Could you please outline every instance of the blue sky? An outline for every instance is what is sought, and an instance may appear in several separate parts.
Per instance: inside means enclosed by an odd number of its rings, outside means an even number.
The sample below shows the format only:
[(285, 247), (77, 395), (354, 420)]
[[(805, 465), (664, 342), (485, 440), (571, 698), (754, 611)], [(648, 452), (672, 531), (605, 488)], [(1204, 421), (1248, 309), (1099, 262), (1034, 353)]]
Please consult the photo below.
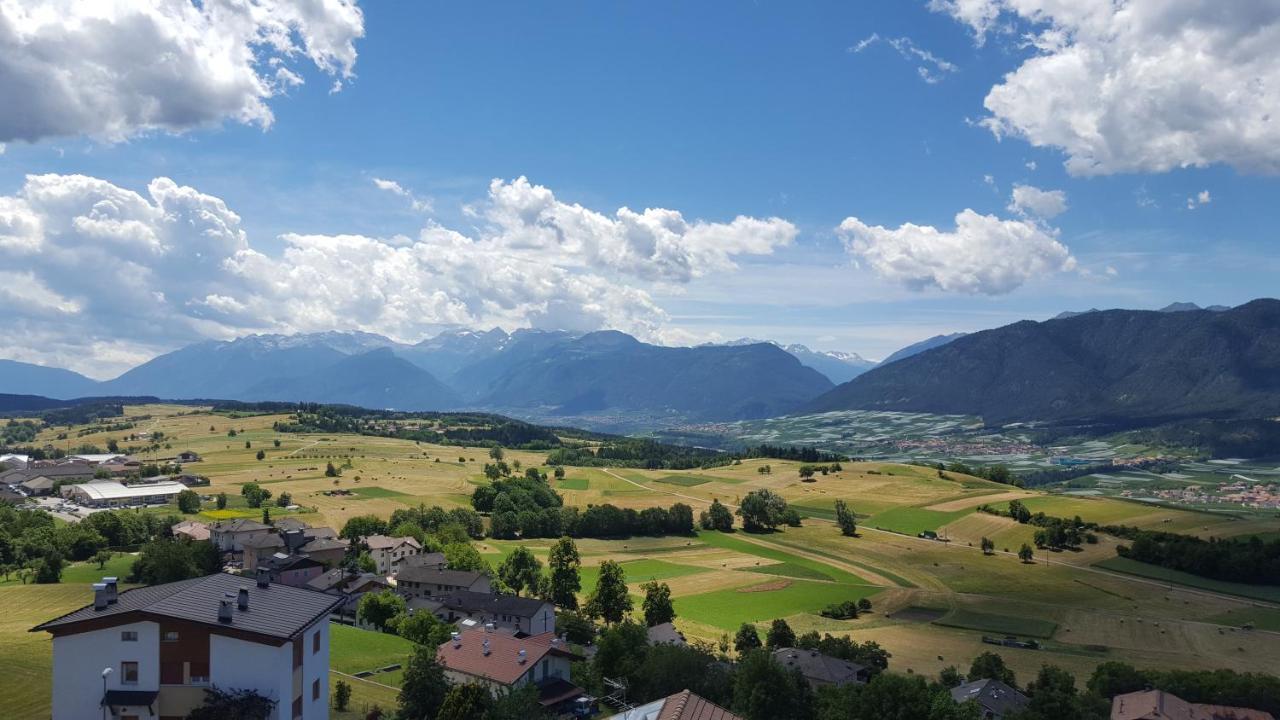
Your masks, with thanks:
[[(991, 0), (977, 21), (960, 2), (797, 2), (381, 3), (361, 6), (358, 32), (345, 20), (354, 56), (336, 49), (312, 63), (306, 28), (294, 23), (294, 52), (254, 45), (257, 73), (266, 78), (273, 53), (304, 81), (257, 93), (271, 124), (205, 106), (202, 86), (191, 91), (186, 113), (140, 120), (121, 108), (98, 109), (72, 129), (0, 121), (8, 137), (0, 163), (0, 196), (23, 199), (52, 238), (54, 204), (36, 206), (26, 175), (84, 175), (142, 195), (158, 176), (226, 203), (251, 250), (276, 261), (290, 245), (281, 236), (358, 236), (404, 246), (428, 227), (449, 229), (478, 240), (520, 233), (494, 231), (490, 182), (524, 177), (562, 202), (611, 218), (620, 209), (670, 208), (686, 220), (728, 225), (738, 216), (785, 221), (795, 230), (770, 241), (767, 252), (721, 252), (689, 276), (570, 259), (575, 246), (504, 238), (497, 248), (570, 279), (591, 278), (570, 300), (543, 293), (529, 302), (564, 303), (575, 327), (614, 325), (663, 342), (762, 337), (879, 357), (935, 333), (977, 329), (1089, 307), (1157, 308), (1173, 301), (1232, 304), (1275, 293), (1278, 202), (1270, 120), (1250, 143), (1223, 140), (1215, 123), (1278, 106), (1274, 91), (1260, 90), (1253, 107), (1221, 109), (1222, 119), (1187, 110), (1170, 142), (1144, 144), (1147, 119), (1115, 97), (1092, 101), (1083, 92), (1037, 95), (1051, 70), (1032, 76), (1031, 63), (1092, 49), (1114, 58), (1150, 50), (1156, 18), (1126, 18), (1132, 34), (1090, 37), (1089, 18), (1032, 16), (1033, 1)], [(408, 302), (397, 316), (336, 306), (316, 311), (312, 296), (278, 317), (213, 316), (202, 298), (217, 296), (247, 307), (257, 287), (229, 281), (172, 309), (186, 319), (163, 328), (141, 316), (81, 345), (55, 331), (60, 322), (77, 337), (117, 316), (112, 299), (52, 281), (57, 269), (27, 256), (5, 259), (11, 270), (35, 278), (9, 295), (52, 293), (25, 321), (42, 327), (50, 342), (12, 350), (10, 356), (104, 374), (190, 340), (249, 332), (362, 328), (413, 341), (461, 318), (464, 324), (550, 324), (563, 315), (518, 301), (491, 313), (469, 295), (451, 313)], [(995, 280), (950, 278), (893, 260), (902, 249), (904, 223), (953, 232), (957, 214), (968, 209), (1044, 250)], [(1069, 171), (1065, 163), (1097, 149), (1086, 140), (1066, 140), (1054, 118), (1029, 119), (1040, 96), (1063, 118), (1102, 114), (1107, 151), (1099, 169)], [(1062, 193), (1067, 209), (1043, 217), (1008, 207), (1015, 184)], [(643, 319), (625, 311), (637, 298), (621, 295), (614, 310), (581, 309), (604, 284), (641, 292), (653, 307)], [(1263, 48), (1257, 57), (1223, 59), (1217, 80), (1256, 75), (1253, 63), (1276, 64)], [(1167, 120), (1176, 88), (1145, 78), (1140, 90)], [(1026, 38), (1054, 29), (1076, 33), (1067, 47), (1027, 47)], [(999, 247), (962, 237), (953, 249), (978, 264)], [(1031, 95), (1005, 106), (985, 103), (995, 87), (1020, 84)], [(164, 103), (181, 93), (167, 85), (123, 89)], [(0, 65), (17, 63), (24, 48), (0, 44)], [(1211, 22), (1191, 8), (1175, 18), (1186, 26)], [(93, 123), (115, 112), (126, 119), (108, 129)], [(1275, 16), (1253, 20), (1254, 30), (1274, 31)], [(413, 197), (379, 188), (373, 180), (393, 181)], [(275, 295), (256, 307), (286, 306), (292, 298)], [(59, 248), (96, 240), (63, 234)], [(487, 290), (446, 290), (436, 301)], [(22, 88), (5, 113), (21, 114)], [(1096, 70), (1124, 78), (1125, 66)], [(863, 229), (837, 231), (847, 217)], [(1005, 121), (998, 134), (984, 118)], [(427, 279), (412, 292), (432, 292)]]

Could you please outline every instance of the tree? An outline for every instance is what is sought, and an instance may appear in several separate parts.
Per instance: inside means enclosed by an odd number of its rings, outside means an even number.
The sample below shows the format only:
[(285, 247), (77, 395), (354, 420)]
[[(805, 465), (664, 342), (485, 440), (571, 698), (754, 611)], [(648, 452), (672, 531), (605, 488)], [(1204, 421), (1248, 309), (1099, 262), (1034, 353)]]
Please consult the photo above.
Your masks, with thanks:
[(766, 647), (771, 650), (794, 647), (796, 643), (796, 635), (787, 622), (783, 619), (779, 618), (773, 620), (766, 635)]
[(1030, 545), (1023, 543), (1018, 552), (1019, 559), (1024, 563), (1033, 563), (1034, 553)]
[(433, 613), (424, 610), (401, 615), (393, 620), (398, 635), (414, 643), (436, 647), (450, 639), (454, 626), (446, 623), (437, 618)]
[(261, 522), (265, 525), (271, 525), (272, 523), (270, 512), (270, 509), (267, 507), (262, 507), (262, 518)]
[(200, 511), (201, 501), (199, 494), (191, 490), (187, 489), (178, 493), (175, 500), (180, 511), (185, 514), (193, 514)]
[(340, 471), (334, 465), (331, 461), (327, 463), (325, 474), (326, 477), (337, 477), (340, 475)]
[(573, 540), (568, 537), (563, 537), (552, 546), (549, 556), (549, 600), (560, 608), (574, 610), (578, 608), (577, 593), (581, 590), (580, 571), (581, 561), (579, 553)]
[(841, 499), (836, 499), (835, 504), (836, 522), (840, 528), (842, 535), (852, 537), (856, 536), (857, 527), (855, 514), (849, 510), (846, 502)]
[(798, 475), (803, 480), (811, 479), (815, 473), (815, 467), (811, 465), (801, 465), (798, 469)]
[(341, 711), (346, 711), (349, 705), (351, 696), (351, 686), (346, 682), (342, 680), (338, 680), (335, 685), (333, 697), (333, 701), (334, 709)]
[(64, 565), (62, 554), (56, 551), (51, 551), (38, 561), (35, 568), (34, 582), (38, 584), (55, 584), (60, 582)]
[(242, 689), (223, 690), (215, 687), (205, 689), (205, 699), (202, 705), (194, 709), (186, 716), (187, 720), (267, 720), (271, 715), (277, 703), (254, 690)]
[(995, 546), (994, 541), (989, 538), (984, 536), (981, 539), (980, 543), (982, 551), (984, 555), (990, 555), (994, 552)]
[(998, 680), (1012, 687), (1016, 687), (1014, 672), (1008, 668), (1000, 655), (992, 652), (983, 652), (974, 659), (968, 672), (967, 677), (970, 681), (984, 679)]
[(1027, 694), (1030, 698), (1030, 702), (1024, 711), (1024, 715), (1040, 720), (1084, 720), (1085, 716), (1075, 685), (1075, 678), (1068, 672), (1056, 666), (1044, 665), (1039, 672), (1036, 679), (1027, 685)]
[(357, 618), (361, 621), (373, 626), (379, 630), (385, 632), (389, 629), (393, 629), (392, 620), (406, 611), (406, 603), (403, 597), (388, 588), (375, 593), (371, 592), (362, 595), (357, 608)]
[(474, 546), (466, 542), (456, 542), (445, 545), (442, 551), (445, 556), (447, 568), (455, 570), (470, 570), (486, 572), (490, 572), (491, 568)]
[(733, 710), (747, 720), (801, 720), (811, 717), (813, 700), (806, 682), (798, 672), (788, 671), (769, 653), (759, 649), (749, 650), (740, 660), (733, 679)]
[(368, 514), (351, 517), (347, 521), (338, 535), (343, 538), (354, 542), (368, 536), (384, 534), (388, 529), (387, 522), (375, 515)]
[(106, 563), (112, 559), (114, 555), (111, 551), (103, 549), (99, 551), (94, 555), (93, 560), (97, 565), (99, 570), (104, 569)]
[(1151, 685), (1151, 679), (1143, 672), (1126, 663), (1115, 661), (1108, 661), (1098, 665), (1087, 682), (1086, 687), (1090, 694), (1099, 697), (1109, 699), (1117, 695), (1142, 690)]
[(412, 720), (426, 720), (436, 717), (449, 690), (449, 685), (444, 675), (443, 669), (437, 659), (437, 650), (435, 646), (417, 645), (410, 657), (402, 679), (401, 689), (399, 694), (400, 716)]
[(740, 627), (735, 636), (734, 645), (735, 652), (741, 655), (751, 650), (761, 648), (762, 644), (757, 630), (755, 626), (749, 623), (743, 623)]
[(646, 625), (650, 627), (673, 621), (676, 616), (672, 601), (670, 587), (665, 583), (659, 583), (655, 580), (651, 580), (641, 586), (645, 594), (642, 604), (642, 608)]
[(537, 589), (542, 570), (542, 564), (527, 547), (521, 545), (502, 561), (498, 568), (498, 578), (511, 589), (518, 596), (527, 588), (533, 593)]
[(704, 529), (721, 531), (722, 532), (730, 532), (733, 530), (734, 518), (733, 513), (723, 504), (718, 499), (714, 499), (708, 510), (703, 513), (701, 519), (701, 524)]
[(767, 489), (760, 489), (749, 492), (742, 500), (737, 513), (743, 520), (743, 529), (749, 532), (762, 532), (774, 530), (786, 520), (787, 503), (779, 494)]
[(505, 454), (503, 448), (500, 446), (494, 446), (489, 451), (489, 457), (496, 461), (500, 461), (504, 459)]
[(143, 545), (137, 558), (134, 562), (128, 580), (129, 582), (149, 585), (166, 583), (198, 577), (218, 572), (221, 566), (221, 558), (217, 548), (207, 541), (197, 541), (173, 538), (159, 538)]
[[(949, 666), (940, 671), (939, 681), (942, 686), (949, 688), (953, 688), (965, 683), (965, 678), (959, 672), (955, 666)], [(939, 470), (940, 475), (943, 472)]]
[(611, 560), (606, 560), (601, 564), (597, 586), (587, 601), (586, 610), (589, 616), (600, 618), (606, 623), (613, 624), (620, 622), (631, 610), (633, 605), (626, 586), (625, 574), (620, 564)]
[(1032, 515), (1031, 511), (1019, 500), (1011, 500), (1008, 507), (1010, 517), (1020, 523), (1025, 524), (1031, 519)]
[(465, 683), (452, 686), (446, 693), (435, 720), (485, 720), (492, 702), (492, 697), (488, 689), (482, 685), (474, 683)]
[(251, 441), (246, 440), (244, 445), (245, 449), (251, 449)]
[(218, 510), (222, 510), (226, 508), (228, 500), (227, 496), (225, 492), (220, 492), (216, 497), (216, 507)]
[(266, 455), (265, 450), (259, 449), (256, 454), (256, 460), (261, 461), (265, 459)]
[(555, 466), (553, 473), (554, 477), (558, 480), (565, 479), (565, 471), (564, 467), (560, 466)]
[(271, 491), (263, 488), (257, 482), (249, 482), (241, 486), (241, 494), (250, 508), (258, 508), (262, 506), (262, 503), (269, 499), (272, 495)]
[(286, 508), (293, 504), (291, 493), (284, 491), (278, 497), (276, 501), (276, 505), (282, 508)]

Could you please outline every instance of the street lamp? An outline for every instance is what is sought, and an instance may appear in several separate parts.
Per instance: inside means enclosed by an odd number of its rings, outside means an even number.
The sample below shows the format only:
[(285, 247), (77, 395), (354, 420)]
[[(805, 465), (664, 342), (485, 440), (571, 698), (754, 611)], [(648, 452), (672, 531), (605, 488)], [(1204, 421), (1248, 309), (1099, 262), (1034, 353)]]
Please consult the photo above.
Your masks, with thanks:
[(102, 670), (101, 675), (103, 683), (103, 697), (101, 702), (103, 709), (103, 720), (107, 720), (108, 708), (106, 697), (108, 676), (112, 674), (114, 668), (107, 667)]

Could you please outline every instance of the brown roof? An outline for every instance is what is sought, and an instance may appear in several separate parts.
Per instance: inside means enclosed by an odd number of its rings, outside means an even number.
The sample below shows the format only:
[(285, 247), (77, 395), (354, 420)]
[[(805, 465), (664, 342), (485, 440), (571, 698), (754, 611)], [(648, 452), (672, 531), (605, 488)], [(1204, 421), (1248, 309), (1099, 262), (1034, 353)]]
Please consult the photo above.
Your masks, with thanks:
[(1158, 690), (1149, 690), (1118, 695), (1113, 700), (1111, 720), (1274, 720), (1273, 716), (1267, 712), (1243, 708), (1189, 703), (1174, 695)]
[[(460, 632), (456, 646), (453, 639), (439, 645), (438, 658), (445, 669), (491, 680), (506, 685), (512, 685), (536, 665), (543, 657), (553, 654), (573, 658), (573, 654), (560, 646), (552, 632), (520, 639), (500, 633), (492, 633), (477, 629)], [(519, 652), (525, 650), (525, 661), (521, 664)], [(484, 654), (487, 640), (489, 652)]]
[(373, 535), (365, 538), (365, 543), (370, 550), (389, 549), (404, 544), (408, 544), (413, 547), (420, 549), (420, 545), (416, 539), (412, 537), (392, 537), (380, 535)]
[(250, 535), (241, 541), (242, 547), (258, 549), (284, 547), (285, 543), (279, 534), (271, 532), (263, 532)]
[(171, 532), (175, 534), (183, 534), (195, 540), (208, 540), (210, 536), (209, 526), (201, 522), (190, 520), (186, 520), (172, 525)]
[(656, 720), (742, 720), (742, 718), (686, 689), (666, 698)]

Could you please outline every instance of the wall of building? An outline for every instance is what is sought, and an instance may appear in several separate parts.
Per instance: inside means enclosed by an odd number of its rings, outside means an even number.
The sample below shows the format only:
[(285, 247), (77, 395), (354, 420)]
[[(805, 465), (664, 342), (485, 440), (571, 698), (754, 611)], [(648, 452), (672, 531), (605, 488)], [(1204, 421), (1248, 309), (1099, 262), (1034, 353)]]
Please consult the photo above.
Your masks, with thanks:
[(292, 701), (292, 649), (289, 642), (279, 647), (248, 642), (214, 634), (210, 639), (211, 671), (211, 683), (223, 689), (252, 689), (278, 702), (270, 720), (289, 720)]
[[(138, 622), (70, 635), (53, 637), (52, 720), (82, 720), (102, 717), (103, 674), (103, 668), (113, 668), (106, 685), (107, 690), (159, 691), (159, 626), (153, 622)], [(138, 684), (121, 683), (121, 661), (135, 661), (139, 663)], [(124, 631), (138, 632), (137, 642), (125, 642), (120, 639)]]

